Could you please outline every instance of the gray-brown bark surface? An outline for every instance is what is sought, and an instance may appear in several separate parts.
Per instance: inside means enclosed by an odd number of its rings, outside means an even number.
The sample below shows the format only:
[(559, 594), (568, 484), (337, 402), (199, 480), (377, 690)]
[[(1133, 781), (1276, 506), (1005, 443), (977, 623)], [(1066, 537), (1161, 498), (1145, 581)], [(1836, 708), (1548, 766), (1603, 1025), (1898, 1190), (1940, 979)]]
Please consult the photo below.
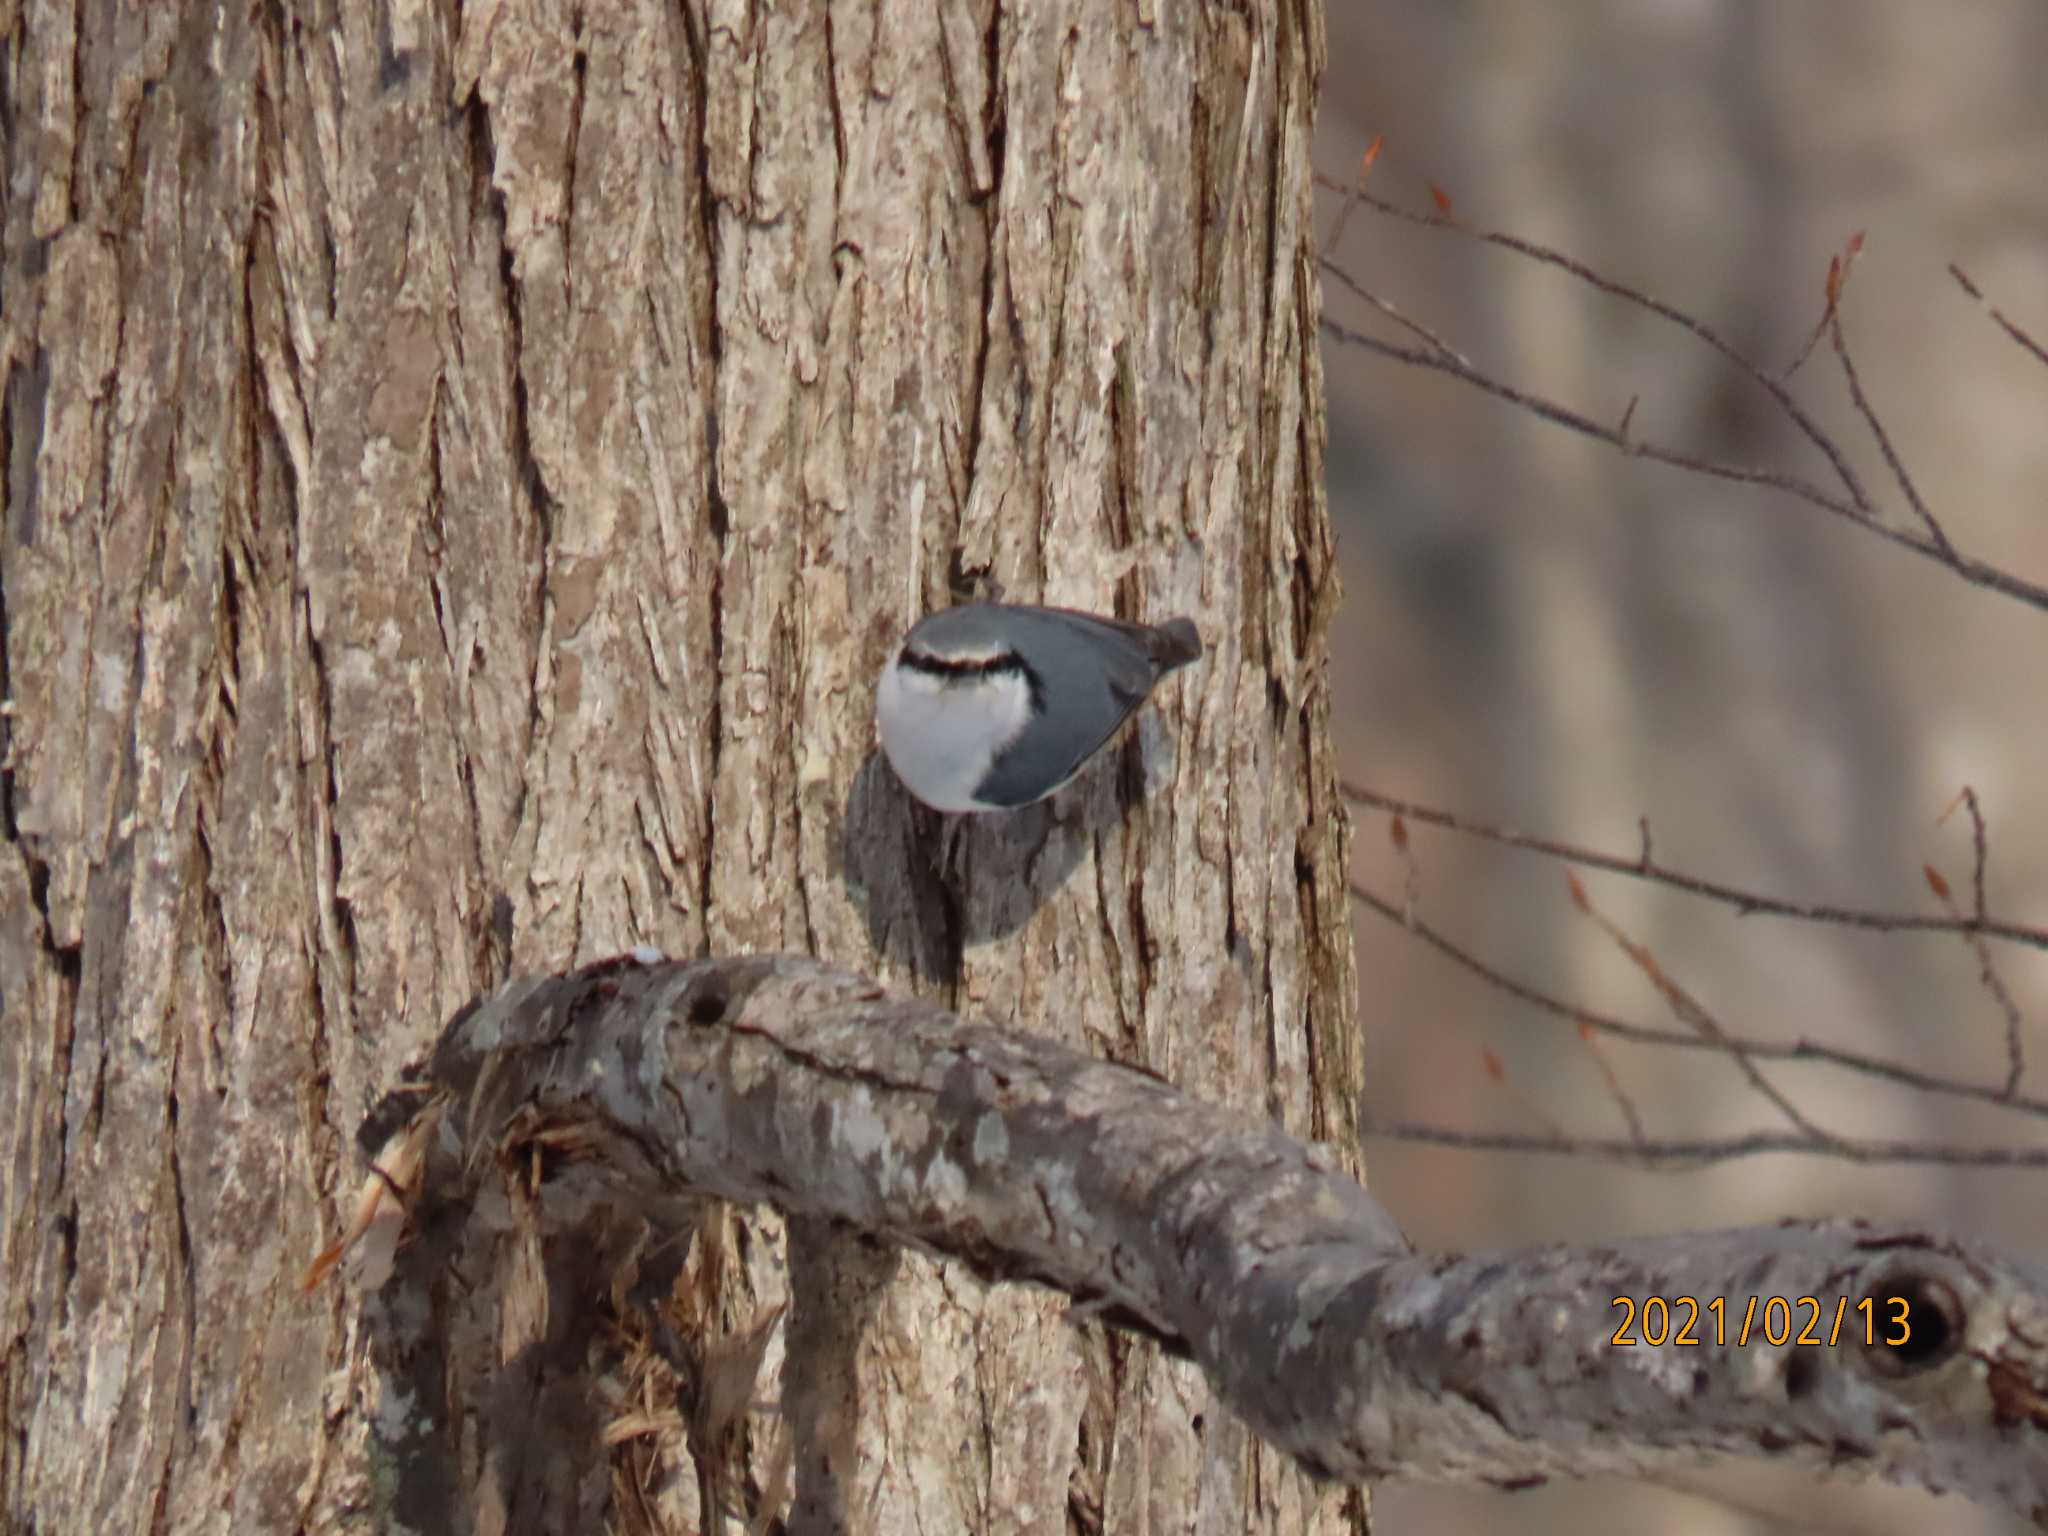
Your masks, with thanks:
[[(0, 820), (0, 1522), (52, 1529), (344, 1529), (367, 1496), (361, 1322), (340, 1288), (303, 1301), (291, 1283), (358, 1175), (349, 1137), (394, 1070), (456, 1006), (500, 979), (650, 942), (676, 954), (796, 947), (1099, 1054), (1147, 1062), (1190, 1089), (1350, 1150), (1359, 1071), (1322, 660), (1333, 590), (1322, 500), (1305, 134), (1322, 46), (1314, 7), (1133, 11), (1098, 4), (729, 6), (550, 3), (81, 7), (0, 4), (5, 182), (0, 606), (6, 703)], [(927, 1529), (1334, 1528), (1353, 1519), (1214, 1405), (1198, 1373), (914, 1259), (892, 1277), (805, 1228), (790, 1277), (776, 1226), (721, 1222), (687, 1288), (706, 1327), (745, 1339), (795, 1285), (787, 1400), (811, 1447), (839, 1450), (831, 1478), (798, 1460), (797, 1497)], [(959, 568), (1022, 597), (1198, 621), (1210, 649), (1085, 781), (1048, 807), (950, 831), (910, 807), (871, 754), (869, 684), (893, 640)], [(686, 1527), (696, 1506), (680, 1429), (663, 1421), (613, 1452), (617, 1487), (661, 1487), (645, 1518)]]
[[(390, 1382), (376, 1422), (394, 1528), (466, 1531), (472, 1508), (517, 1508), (513, 1531), (573, 1528), (612, 1402), (582, 1337), (604, 1296), (673, 1272), (697, 1228), (704, 1196), (760, 1203), (959, 1259), (987, 1279), (1036, 1281), (1198, 1363), (1224, 1400), (1263, 1435), (1330, 1477), (1433, 1476), (1524, 1486), (1550, 1477), (1674, 1471), (1709, 1455), (1772, 1455), (1791, 1464), (1964, 1492), (2048, 1524), (2048, 1275), (1918, 1228), (1822, 1222), (1462, 1257), (1413, 1255), (1392, 1219), (1323, 1149), (1180, 1093), (1154, 1076), (888, 994), (864, 977), (796, 955), (670, 963), (648, 955), (513, 983), (452, 1020), (426, 1067), (379, 1118), (383, 1175), (366, 1182), (371, 1333)], [(514, 1483), (489, 1449), (519, 1436), (458, 1411), (474, 1403), (518, 1402), (536, 1452)]]

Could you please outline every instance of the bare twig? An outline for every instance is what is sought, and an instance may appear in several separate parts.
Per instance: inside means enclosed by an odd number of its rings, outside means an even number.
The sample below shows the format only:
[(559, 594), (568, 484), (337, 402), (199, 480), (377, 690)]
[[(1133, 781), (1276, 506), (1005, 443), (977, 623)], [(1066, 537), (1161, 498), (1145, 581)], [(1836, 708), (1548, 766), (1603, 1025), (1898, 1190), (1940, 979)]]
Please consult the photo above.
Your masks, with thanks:
[(2000, 1010), (2004, 1020), (2007, 1072), (2002, 1092), (2006, 1098), (2016, 1093), (2025, 1069), (2023, 1016), (1994, 962), (1994, 958), (1981, 936), (1973, 933), (1965, 936), (1978, 962), (1980, 983)]
[(1813, 329), (1791, 361), (1777, 376), (1780, 382), (1788, 386), (1799, 371), (1809, 359), (1821, 340), (1827, 333), (1837, 307), (1836, 295), (1831, 284), (1823, 309)]
[(1356, 180), (1347, 192), (1322, 251), (1325, 257), (1336, 248), (1356, 207), (1365, 182), (1384, 144), (1384, 135), (1376, 135), (1363, 152)]
[(1794, 359), (1777, 377), (1781, 383), (1787, 384), (1809, 358), (1821, 339), (1828, 331), (1837, 314), (1841, 296), (1849, 271), (1863, 246), (1864, 236), (1859, 230), (1849, 241), (1845, 251), (1831, 258), (1828, 275), (1824, 288), (1824, 307), (1815, 327)]
[(1828, 324), (1831, 341), (1854, 405), (1876, 442), (1894, 480), (1946, 563), (1953, 563), (1955, 551), (1944, 530), (1925, 502), (1899, 456), (1881, 419), (1866, 397), (1847, 345), (1839, 308), (1831, 303)]
[[(1934, 519), (1869, 410), (1844, 352), (1845, 373), (1867, 422), (1872, 423), (1894, 478), (1922, 523), (1924, 531), (1891, 524), (1882, 515), (1842, 450), (1792, 396), (1784, 376), (1774, 376), (1701, 320), (1548, 247), (1506, 233), (1472, 227), (1456, 217), (1440, 194), (1436, 214), (1414, 213), (1360, 189), (1356, 201), (1388, 217), (1424, 227), (1451, 231), (1559, 269), (1593, 288), (1664, 319), (1715, 351), (1764, 390), (1795, 428), (1826, 458), (1845, 494), (1835, 494), (1799, 475), (1716, 462), (1628, 435), (1633, 403), (1617, 429), (1552, 400), (1511, 386), (1475, 366), (1440, 340), (1428, 339), (1423, 349), (1403, 347), (1323, 317), (1320, 328), (1335, 340), (1408, 364), (1447, 373), (1533, 414), (1629, 454), (1726, 481), (1777, 489), (1851, 522), (1866, 531), (1939, 564), (1965, 582), (2047, 611), (2048, 588), (1958, 551)], [(1326, 255), (1322, 269), (1416, 335), (1429, 334), (1372, 293)], [(1840, 321), (1832, 299), (1822, 324), (1834, 328)], [(1319, 185), (1347, 192), (1340, 182), (1318, 176)], [(1835, 287), (1843, 268), (1838, 257), (1832, 274)]]
[[(1999, 1007), (2005, 1021), (2005, 1043), (2008, 1067), (2004, 1091), (2007, 1097), (2016, 1092), (2025, 1069), (2023, 1017), (1999, 971), (1981, 933), (1969, 932), (1964, 935), (1978, 961), (1980, 982)], [(1966, 807), (1971, 822), (1973, 856), (1972, 883), (1975, 914), (1981, 918), (1986, 908), (1986, 871), (1988, 863), (1988, 830), (1975, 789), (1967, 784), (1939, 819), (1944, 822), (1959, 804)], [(1937, 898), (1952, 911), (1956, 910), (1948, 883), (1929, 865), (1924, 871)]]
[(1937, 819), (1937, 825), (1944, 823), (1959, 805), (1966, 808), (1972, 827), (1973, 872), (1972, 879), (1974, 914), (1981, 921), (1987, 912), (1986, 881), (1988, 861), (1988, 829), (1975, 788), (1966, 784)]
[[(1353, 900), (1406, 930), (1489, 987), (1545, 1013), (1606, 1036), (1654, 1048), (1721, 1051), (1721, 1047), (1687, 1032), (1641, 1025), (1584, 1007), (1506, 975), (1420, 918), (1354, 881), (1348, 888)], [(2048, 1099), (2006, 1093), (2005, 1088), (1973, 1084), (1903, 1065), (1897, 1061), (1805, 1039), (1788, 1042), (1738, 1036), (1742, 1050), (1754, 1059), (1822, 1064), (1931, 1095), (1965, 1098), (2048, 1119)]]
[(1482, 1064), (1488, 1076), (1519, 1105), (1525, 1114), (1554, 1136), (1565, 1136), (1562, 1125), (1545, 1111), (1512, 1077), (1497, 1052), (1487, 1046), (1481, 1046)]
[(1581, 1023), (1578, 1028), (1579, 1039), (1602, 1076), (1610, 1095), (1619, 1108), (1628, 1127), (1632, 1141), (1643, 1144), (1647, 1139), (1644, 1123), (1632, 1099), (1624, 1089), (1617, 1071), (1600, 1042), (1598, 1033), (1589, 1024)]
[[(1640, 290), (1605, 275), (1571, 256), (1516, 235), (1469, 226), (1448, 212), (1420, 215), (1359, 189), (1358, 200), (1383, 215), (1423, 227), (1447, 229), (1564, 272), (1592, 288), (1652, 314), (1695, 337), (1751, 379), (1766, 392), (1831, 465), (1855, 507), (1870, 516), (1875, 510), (1852, 466), (1831, 439), (1800, 406), (1787, 387), (1703, 321)], [(1335, 184), (1318, 176), (1323, 185), (1334, 188)]]
[[(1326, 261), (1325, 270), (1340, 286), (1461, 368), (1478, 372), (1470, 360), (1427, 326), (1411, 317), (1392, 303), (1358, 283), (1348, 272)], [(1626, 432), (1626, 417), (1620, 431)]]
[(1413, 855), (1404, 820), (1398, 816), (1389, 817), (1389, 840), (1403, 869), (1403, 913), (1411, 919), (1420, 907), (1421, 891), (1419, 864)]
[[(1491, 376), (1440, 343), (1430, 343), (1426, 352), (1399, 346), (1324, 317), (1320, 329), (1342, 343), (1356, 346), (1400, 362), (1444, 372), (1533, 414), (1635, 456), (1730, 482), (1779, 490), (1826, 509), (1905, 547), (1929, 553), (1922, 536), (1886, 525), (1872, 513), (1802, 477), (1790, 473), (1712, 461), (1628, 435), (1622, 427), (1608, 427), (1558, 402), (1516, 388)], [(2048, 589), (2041, 589), (2042, 606), (2048, 606)], [(1381, 303), (1380, 308), (1392, 314), (1392, 307)]]
[(1594, 851), (1557, 840), (1517, 832), (1453, 813), (1404, 801), (1360, 785), (1342, 782), (1339, 791), (1350, 800), (1419, 822), (1559, 859), (1568, 863), (1643, 879), (1729, 906), (1742, 916), (1762, 915), (1885, 932), (1971, 933), (2048, 950), (2048, 931), (1978, 915), (1881, 912), (1823, 903), (1798, 902), (1702, 878), (1640, 856), (1634, 859)]
[(2044, 365), (2048, 365), (2048, 351), (2027, 332), (2014, 323), (2001, 311), (1987, 301), (1984, 295), (1959, 265), (1951, 263), (1947, 269), (1967, 294), (1985, 308), (1994, 322), (2016, 343)]
[(1574, 872), (1566, 871), (1573, 904), (1608, 936), (1664, 997), (1676, 1016), (1693, 1028), (1699, 1036), (1723, 1049), (1753, 1089), (1771, 1104), (1793, 1126), (1815, 1142), (1832, 1145), (1841, 1139), (1808, 1118), (1760, 1072), (1751, 1056), (1730, 1036), (1711, 1012), (1672, 977), (1647, 946), (1633, 939), (1591, 901), (1591, 897)]
[(1649, 1167), (1702, 1167), (1746, 1157), (1770, 1154), (1820, 1155), (1860, 1164), (1896, 1163), (1989, 1168), (2048, 1168), (2048, 1145), (1967, 1147), (1944, 1142), (1851, 1138), (1821, 1143), (1800, 1133), (1768, 1132), (1701, 1140), (1651, 1140), (1533, 1135), (1524, 1133), (1461, 1130), (1433, 1125), (1387, 1122), (1361, 1125), (1362, 1136), (1476, 1150), (1565, 1155)]

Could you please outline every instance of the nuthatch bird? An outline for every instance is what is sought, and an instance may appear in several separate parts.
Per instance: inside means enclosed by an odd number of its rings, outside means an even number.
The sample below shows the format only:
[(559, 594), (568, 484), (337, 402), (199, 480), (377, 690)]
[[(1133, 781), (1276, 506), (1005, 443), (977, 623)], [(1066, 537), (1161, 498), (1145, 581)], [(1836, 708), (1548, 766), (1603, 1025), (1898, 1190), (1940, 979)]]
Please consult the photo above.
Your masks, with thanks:
[(1169, 673), (1201, 656), (1202, 644), (1193, 622), (1182, 616), (1155, 627), (1059, 608), (979, 603), (936, 611), (914, 626), (879, 678), (876, 701), (881, 746), (896, 774), (915, 797), (941, 812), (980, 812), (1018, 808), (1046, 798), (1073, 778)]

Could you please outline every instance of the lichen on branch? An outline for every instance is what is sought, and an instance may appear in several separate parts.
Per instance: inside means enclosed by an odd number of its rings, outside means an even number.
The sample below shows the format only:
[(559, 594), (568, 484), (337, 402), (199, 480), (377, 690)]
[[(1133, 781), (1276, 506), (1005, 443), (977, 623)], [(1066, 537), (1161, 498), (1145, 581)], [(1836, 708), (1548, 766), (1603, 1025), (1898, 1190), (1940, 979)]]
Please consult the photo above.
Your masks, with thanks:
[[(2048, 1287), (2014, 1263), (1933, 1235), (1834, 1221), (1468, 1256), (1416, 1255), (1388, 1214), (1327, 1150), (1180, 1093), (1155, 1075), (984, 1026), (803, 956), (678, 962), (621, 957), (563, 975), (519, 980), (457, 1014), (429, 1058), (365, 1125), (376, 1161), (350, 1231), (386, 1234), (353, 1269), (369, 1288), (371, 1346), (387, 1376), (377, 1435), (396, 1467), (394, 1519), (466, 1522), (477, 1498), (582, 1519), (601, 1497), (602, 1356), (594, 1319), (621, 1298), (664, 1295), (708, 1199), (758, 1203), (959, 1261), (987, 1282), (1031, 1281), (1196, 1363), (1249, 1426), (1326, 1478), (1448, 1477), (1517, 1487), (1557, 1477), (1650, 1472), (1715, 1455), (1767, 1455), (1841, 1473), (1954, 1489), (2048, 1520)], [(459, 1467), (479, 1467), (480, 1486), (462, 1491)]]

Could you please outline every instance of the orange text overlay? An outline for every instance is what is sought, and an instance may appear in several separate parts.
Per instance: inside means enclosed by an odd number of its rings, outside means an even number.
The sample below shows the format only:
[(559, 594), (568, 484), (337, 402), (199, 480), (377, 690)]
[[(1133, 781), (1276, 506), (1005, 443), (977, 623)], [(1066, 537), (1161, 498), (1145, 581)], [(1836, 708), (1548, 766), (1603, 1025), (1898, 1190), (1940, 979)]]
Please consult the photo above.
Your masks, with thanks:
[(1905, 1296), (1867, 1297), (1852, 1301), (1849, 1297), (1784, 1296), (1698, 1299), (1688, 1295), (1648, 1297), (1615, 1296), (1611, 1303), (1621, 1316), (1610, 1342), (1615, 1345), (1746, 1345), (1755, 1340), (1774, 1346), (1859, 1344), (1902, 1348), (1912, 1340), (1910, 1305)]

